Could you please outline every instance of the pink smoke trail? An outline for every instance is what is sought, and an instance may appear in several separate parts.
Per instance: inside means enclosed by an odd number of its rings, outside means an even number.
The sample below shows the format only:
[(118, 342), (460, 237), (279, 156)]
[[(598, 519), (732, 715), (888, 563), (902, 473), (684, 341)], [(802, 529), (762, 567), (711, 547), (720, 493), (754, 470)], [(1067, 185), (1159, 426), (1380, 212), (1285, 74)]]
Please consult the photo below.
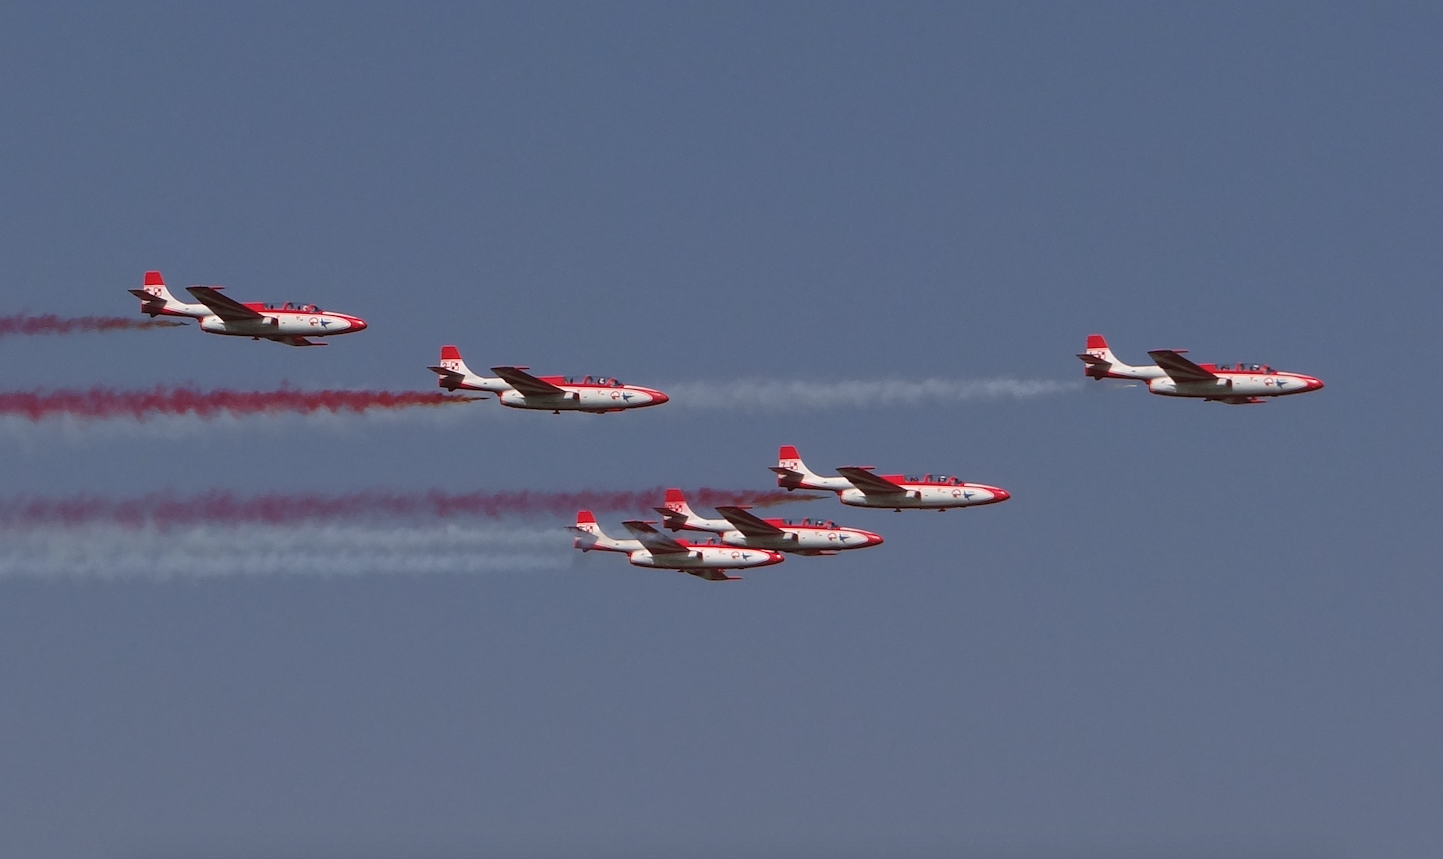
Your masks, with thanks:
[(194, 415), (206, 420), (222, 413), (243, 415), (291, 413), (308, 414), (320, 411), (360, 413), (371, 410), (393, 410), (471, 401), (476, 398), (451, 396), (437, 392), (401, 392), (350, 390), (305, 390), (284, 388), (272, 391), (200, 390), (194, 388), (159, 386), (150, 390), (127, 391), (106, 389), (11, 392), (0, 391), (0, 415), (22, 416), (34, 421), (56, 416), (102, 419), (122, 417), (139, 420), (162, 415)]
[[(603, 513), (647, 513), (664, 498), (664, 487), (625, 491), (522, 491), (448, 493), (437, 490), (410, 492), (367, 490), (337, 495), (277, 493), (243, 496), (220, 490), (186, 496), (167, 491), (126, 499), (82, 495), (60, 498), (17, 498), (0, 500), (0, 526), (78, 525), (113, 524), (137, 528), (151, 525), (163, 528), (222, 524), (284, 524), (358, 520), (385, 521), (400, 519), (553, 515), (572, 516), (581, 508)], [(775, 490), (733, 490), (702, 488), (687, 491), (687, 495), (705, 507), (724, 504), (766, 507), (821, 497)]]
[(122, 330), (138, 330), (184, 326), (184, 322), (151, 319), (147, 320), (119, 317), (102, 316), (62, 317), (53, 314), (33, 315), (23, 313), (0, 316), (0, 337), (16, 335), (39, 335), (43, 334), (64, 335), (80, 332), (102, 332)]

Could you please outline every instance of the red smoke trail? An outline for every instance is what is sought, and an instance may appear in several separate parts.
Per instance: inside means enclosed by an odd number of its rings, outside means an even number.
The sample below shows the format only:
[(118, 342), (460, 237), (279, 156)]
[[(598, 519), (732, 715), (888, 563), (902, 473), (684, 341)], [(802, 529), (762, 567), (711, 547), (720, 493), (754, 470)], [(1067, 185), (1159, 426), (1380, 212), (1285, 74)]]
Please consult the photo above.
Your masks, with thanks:
[(143, 320), (124, 317), (91, 316), (66, 318), (51, 314), (37, 315), (16, 314), (0, 316), (0, 336), (49, 334), (64, 335), (79, 332), (102, 332), (120, 330), (138, 330), (156, 328), (184, 326), (183, 322), (163, 320)]
[(100, 388), (43, 392), (0, 392), (0, 415), (19, 415), (34, 421), (60, 415), (97, 419), (127, 417), (139, 420), (158, 415), (194, 415), (206, 420), (222, 413), (237, 415), (291, 413), (308, 414), (321, 411), (358, 413), (376, 409), (391, 410), (472, 401), (471, 397), (456, 397), (437, 392), (408, 392), (282, 389), (271, 391), (200, 390), (188, 387), (171, 388), (160, 386), (152, 390), (118, 391)]
[[(129, 499), (110, 499), (84, 495), (65, 498), (20, 498), (0, 501), (0, 526), (116, 524), (129, 527), (258, 524), (370, 520), (470, 517), (493, 518), (547, 514), (571, 517), (581, 508), (603, 513), (648, 513), (663, 500), (665, 489), (658, 487), (644, 490), (551, 492), (540, 491), (481, 492), (454, 494), (434, 490), (408, 493), (373, 489), (338, 495), (276, 493), (242, 497), (226, 491), (214, 491), (186, 497), (163, 491)], [(703, 506), (728, 504), (764, 507), (819, 498), (776, 490), (749, 491), (700, 488), (686, 493)]]

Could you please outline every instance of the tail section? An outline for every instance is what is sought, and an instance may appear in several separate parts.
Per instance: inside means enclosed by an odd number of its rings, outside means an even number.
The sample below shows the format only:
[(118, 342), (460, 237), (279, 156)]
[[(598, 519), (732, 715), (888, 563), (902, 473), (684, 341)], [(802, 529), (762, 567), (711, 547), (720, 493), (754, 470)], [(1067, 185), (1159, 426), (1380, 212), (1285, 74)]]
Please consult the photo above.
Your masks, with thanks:
[(708, 519), (701, 517), (692, 510), (679, 489), (673, 488), (666, 490), (664, 506), (652, 508), (663, 516), (662, 525), (672, 531), (689, 530), (722, 533), (735, 529), (726, 519)]
[(1126, 364), (1117, 359), (1103, 335), (1093, 334), (1088, 336), (1085, 351), (1076, 356), (1086, 364), (1084, 371), (1085, 375), (1098, 380), (1107, 378), (1148, 379), (1163, 375), (1156, 366), (1137, 367)]
[(800, 457), (796, 447), (789, 445), (784, 445), (779, 448), (778, 465), (771, 469), (777, 476), (778, 485), (789, 490), (822, 485), (827, 480), (813, 472), (806, 466)]
[(167, 288), (159, 271), (149, 271), (145, 273), (142, 289), (129, 289), (130, 293), (141, 300), (140, 311), (152, 317), (164, 315), (197, 317), (207, 315), (208, 311), (203, 305), (189, 304), (176, 300)]
[(634, 540), (621, 541), (609, 537), (600, 528), (592, 512), (587, 510), (578, 511), (575, 525), (568, 528), (575, 536), (572, 547), (580, 549), (584, 552), (592, 550), (627, 552), (640, 548), (640, 544)]
[(465, 364), (457, 347), (453, 345), (443, 345), (441, 349), (439, 366), (446, 371), (463, 375), (475, 375)]

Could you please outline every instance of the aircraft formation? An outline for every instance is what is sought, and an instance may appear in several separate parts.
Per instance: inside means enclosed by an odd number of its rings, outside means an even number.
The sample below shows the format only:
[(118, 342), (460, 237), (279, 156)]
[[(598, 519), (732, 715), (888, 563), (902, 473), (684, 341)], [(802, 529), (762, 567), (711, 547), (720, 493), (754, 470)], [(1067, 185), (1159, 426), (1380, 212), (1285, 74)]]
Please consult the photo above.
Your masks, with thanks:
[[(589, 510), (579, 511), (571, 530), (575, 549), (625, 554), (633, 566), (684, 572), (708, 581), (736, 581), (730, 572), (782, 563), (788, 555), (825, 556), (882, 545), (883, 537), (873, 532), (835, 524), (832, 520), (761, 518), (740, 504), (716, 507), (717, 518), (705, 518), (691, 509), (680, 489), (669, 489), (657, 511), (661, 520), (624, 520), (625, 538), (608, 537)], [(1313, 376), (1275, 370), (1266, 365), (1195, 363), (1182, 356), (1186, 350), (1152, 350), (1152, 365), (1127, 365), (1116, 358), (1102, 335), (1087, 337), (1085, 352), (1078, 354), (1088, 378), (1144, 382), (1151, 394), (1241, 405), (1263, 403), (1269, 398), (1306, 393), (1325, 387)], [(364, 331), (369, 326), (359, 317), (323, 310), (312, 304), (236, 302), (215, 286), (188, 286), (195, 303), (179, 302), (168, 290), (159, 271), (146, 272), (142, 289), (128, 290), (140, 300), (143, 315), (194, 318), (205, 333), (274, 341), (297, 347), (327, 345), (310, 339)], [(667, 404), (669, 397), (658, 389), (620, 383), (612, 377), (533, 375), (526, 366), (491, 366), (492, 378), (476, 374), (466, 365), (457, 346), (444, 345), (437, 365), (429, 366), (443, 390), (490, 393), (506, 408), (607, 414)], [(834, 493), (841, 505), (894, 510), (945, 510), (998, 504), (1012, 497), (1005, 489), (948, 475), (878, 474), (873, 466), (839, 466), (834, 477), (819, 475), (806, 466), (794, 445), (782, 445), (772, 470), (781, 489)], [(706, 537), (673, 536), (683, 532)]]

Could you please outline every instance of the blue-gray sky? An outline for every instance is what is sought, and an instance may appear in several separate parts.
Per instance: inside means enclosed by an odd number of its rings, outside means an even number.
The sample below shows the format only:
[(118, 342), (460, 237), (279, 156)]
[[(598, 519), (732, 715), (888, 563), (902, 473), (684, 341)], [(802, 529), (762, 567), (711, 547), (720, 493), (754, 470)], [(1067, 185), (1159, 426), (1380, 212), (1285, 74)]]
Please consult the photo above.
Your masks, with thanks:
[(954, 472), (1012, 490), (1008, 504), (942, 515), (808, 508), (886, 535), (884, 547), (835, 558), (794, 560), (723, 587), (591, 556), (543, 569), (315, 577), (303, 538), (272, 574), (158, 582), (83, 575), (0, 580), (0, 854), (31, 857), (478, 856), (1430, 857), (1443, 839), (1443, 591), (1437, 555), (1440, 403), (1429, 354), (1437, 341), (1443, 16), (1430, 4), (529, 4), (9, 5), (0, 11), (0, 294), (9, 308), (66, 314), (131, 313), (142, 272), (158, 267), (172, 284), (225, 284), (237, 298), (307, 300), (366, 317), (372, 330), (308, 351), (178, 330), (0, 341), (2, 386), (343, 386), (430, 389), (437, 346), (456, 342), (475, 366), (509, 363), (665, 385), (736, 379), (1078, 379), (1084, 335), (1105, 332), (1123, 358), (1180, 347), (1199, 360), (1257, 360), (1323, 377), (1327, 390), (1250, 409), (1159, 399), (1137, 388), (882, 409), (708, 411), (671, 407), (603, 418), (504, 412), (493, 402), (456, 417), (88, 426), (5, 424), (5, 495), (225, 490), (623, 488), (663, 485), (767, 486), (778, 443), (797, 443), (811, 465)]

